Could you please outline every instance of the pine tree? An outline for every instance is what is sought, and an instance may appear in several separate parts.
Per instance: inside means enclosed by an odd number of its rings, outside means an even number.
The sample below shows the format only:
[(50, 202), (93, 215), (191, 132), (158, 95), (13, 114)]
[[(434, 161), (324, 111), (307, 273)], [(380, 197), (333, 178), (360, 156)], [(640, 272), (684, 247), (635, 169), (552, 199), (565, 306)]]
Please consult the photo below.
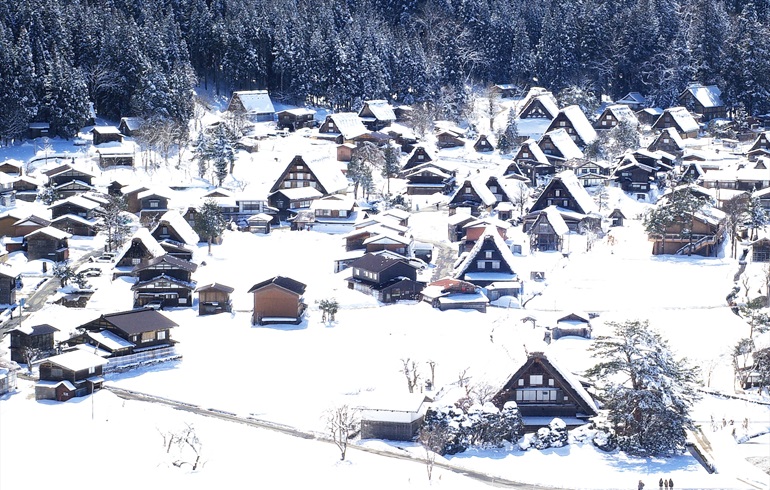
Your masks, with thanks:
[(397, 176), (400, 169), (399, 156), (399, 149), (391, 145), (387, 145), (384, 150), (384, 155), (382, 169), (382, 176), (387, 179), (387, 194), (390, 195), (390, 178)]
[(235, 160), (235, 154), (225, 130), (224, 125), (220, 124), (217, 129), (211, 141), (210, 148), (210, 154), (218, 184), (220, 187), (231, 170)]
[(675, 359), (666, 341), (657, 333), (652, 330), (646, 321), (627, 321), (623, 323), (610, 322), (614, 335), (598, 337), (590, 350), (600, 361), (586, 373), (596, 381), (601, 391), (601, 399), (608, 412), (608, 419), (617, 432), (620, 448), (631, 453), (645, 455), (670, 455), (677, 454), (684, 450), (687, 437), (685, 431), (694, 427), (689, 411), (698, 395), (695, 389), (698, 370), (688, 364), (686, 359)]
[(498, 135), (497, 147), (500, 153), (506, 155), (511, 153), (517, 147), (518, 139), (518, 128), (516, 120), (516, 113), (512, 108), (509, 112), (505, 129)]
[(217, 203), (209, 199), (204, 202), (197, 210), (195, 214), (195, 220), (193, 228), (199, 236), (207, 241), (208, 247), (208, 254), (211, 255), (211, 246), (213, 241), (222, 234), (227, 227), (227, 223), (223, 216)]

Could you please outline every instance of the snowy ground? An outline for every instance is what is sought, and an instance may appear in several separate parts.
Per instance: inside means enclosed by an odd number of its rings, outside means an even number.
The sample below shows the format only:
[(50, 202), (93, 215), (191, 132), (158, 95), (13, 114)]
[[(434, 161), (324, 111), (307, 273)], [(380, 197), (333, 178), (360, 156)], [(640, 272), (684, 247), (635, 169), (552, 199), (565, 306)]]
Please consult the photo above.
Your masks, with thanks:
[[(436, 361), (436, 388), (450, 387), (466, 367), (473, 381), (501, 385), (523, 362), (526, 351), (544, 350), (578, 373), (594, 363), (587, 351), (589, 340), (568, 337), (545, 345), (543, 328), (570, 311), (596, 312), (594, 335), (607, 333), (606, 321), (647, 320), (670, 342), (674, 350), (704, 367), (703, 381), (713, 390), (734, 393), (729, 353), (737, 340), (748, 335), (748, 327), (724, 304), (739, 265), (731, 258), (653, 257), (639, 221), (628, 219), (625, 227), (613, 229), (615, 246), (600, 240), (587, 253), (585, 242), (573, 235), (568, 258), (552, 253), (526, 254), (516, 258), (519, 276), (529, 279), (529, 271), (545, 271), (544, 283), (525, 282), (525, 295), (540, 292), (525, 308), (490, 308), (487, 313), (433, 310), (426, 303), (383, 306), (345, 286), (348, 272), (333, 274), (333, 261), (345, 252), (340, 235), (280, 230), (265, 236), (228, 232), (221, 246), (198, 248), (194, 261), (200, 264), (194, 278), (199, 284), (215, 281), (234, 287), (234, 313), (200, 318), (192, 308), (164, 312), (180, 325), (171, 333), (184, 357), (179, 361), (108, 377), (110, 385), (315, 431), (323, 431), (323, 411), (343, 403), (357, 405), (365, 398), (406, 392), (400, 360), (409, 358), (419, 362), (425, 376), (428, 361)], [(31, 383), (22, 380), (19, 392), (0, 399), (0, 488), (44, 488), (78, 476), (77, 488), (134, 488), (137, 480), (122, 476), (129, 472), (152, 482), (152, 487), (177, 486), (193, 489), (225, 485), (294, 488), (332, 481), (339, 488), (429, 487), (424, 465), (351, 451), (348, 463), (339, 463), (336, 449), (329, 444), (301, 439), (140, 402), (124, 401), (105, 391), (65, 403), (35, 402)], [(606, 454), (576, 440), (566, 448), (526, 452), (511, 448), (469, 452), (450, 458), (447, 463), (511, 480), (568, 488), (633, 488), (641, 478), (650, 490), (664, 474), (680, 488), (769, 488), (767, 474), (746, 463), (744, 457), (770, 455), (770, 435), (737, 445), (730, 424), (712, 431), (711, 420), (749, 420), (750, 432), (770, 427), (770, 408), (765, 405), (707, 396), (696, 406), (695, 417), (712, 443), (719, 473), (711, 476), (690, 456), (665, 459), (633, 459), (617, 452)], [(241, 153), (227, 184), (260, 194), (295, 154), (333, 159), (334, 146), (299, 133), (263, 141), (257, 154)], [(300, 326), (253, 327), (250, 323), (250, 286), (279, 273), (307, 283), (308, 316)], [(90, 280), (96, 291), (85, 311), (49, 306), (28, 321), (55, 324), (65, 338), (77, 326), (107, 312), (131, 308), (130, 282), (105, 275)], [(190, 188), (173, 192), (173, 206), (194, 205), (209, 183), (197, 178), (192, 164), (176, 170), (173, 162), (151, 169), (92, 170), (101, 186), (117, 178), (126, 183), (149, 182)], [(197, 472), (172, 466), (173, 456), (163, 452), (161, 432), (178, 429), (185, 423), (193, 424), (203, 444), (205, 467)], [(412, 205), (424, 209), (410, 218), (414, 235), (421, 239), (442, 240), (446, 237), (446, 212), (427, 211), (437, 198), (420, 196)], [(497, 155), (480, 157), (465, 149), (441, 150), (442, 160), (458, 166), (458, 179), (506, 162)], [(438, 468), (432, 486), (475, 489), (485, 484)], [(8, 261), (25, 273), (25, 295), (43, 276), (41, 262), (27, 263), (19, 253)], [(335, 324), (323, 325), (314, 301), (334, 296), (342, 305)], [(610, 209), (620, 204), (629, 219), (642, 212), (644, 205), (613, 192)], [(358, 444), (422, 456), (415, 445), (368, 441)], [(31, 144), (0, 151), (0, 156), (26, 161), (37, 150)], [(74, 257), (102, 246), (102, 237), (72, 241)], [(55, 151), (82, 158), (69, 143), (53, 141)], [(22, 210), (45, 212), (39, 204), (18, 203)], [(34, 478), (43, 464), (51, 479)], [(758, 270), (750, 264), (749, 272), (758, 288)], [(536, 327), (520, 320), (528, 315), (536, 319)]]

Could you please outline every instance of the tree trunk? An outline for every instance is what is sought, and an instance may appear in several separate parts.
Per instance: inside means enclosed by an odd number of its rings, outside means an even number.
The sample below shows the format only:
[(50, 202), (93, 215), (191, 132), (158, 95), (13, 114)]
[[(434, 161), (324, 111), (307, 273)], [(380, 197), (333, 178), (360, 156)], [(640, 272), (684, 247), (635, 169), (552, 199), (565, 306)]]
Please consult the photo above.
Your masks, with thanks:
[(209, 256), (212, 255), (212, 238), (210, 235), (207, 240), (208, 248), (208, 254)]

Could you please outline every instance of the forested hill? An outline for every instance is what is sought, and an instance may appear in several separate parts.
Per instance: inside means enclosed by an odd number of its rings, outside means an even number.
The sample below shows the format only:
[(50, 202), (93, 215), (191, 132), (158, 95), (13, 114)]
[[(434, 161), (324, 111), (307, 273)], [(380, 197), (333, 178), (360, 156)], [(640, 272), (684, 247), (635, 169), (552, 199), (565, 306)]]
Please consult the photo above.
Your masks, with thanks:
[(554, 92), (575, 85), (617, 98), (632, 90), (644, 93), (657, 105), (667, 106), (690, 80), (719, 86), (728, 105), (741, 106), (750, 114), (770, 112), (770, 0), (322, 0), (29, 0), (0, 2), (0, 137), (15, 136), (32, 120), (50, 121), (54, 133), (71, 137), (88, 114), (88, 103), (92, 101), (99, 115), (115, 119), (126, 114), (184, 122), (192, 114), (191, 88), (201, 82), (226, 95), (233, 89), (267, 88), (277, 97), (300, 104), (306, 101), (338, 109), (355, 108), (361, 99), (386, 98), (400, 102), (431, 101), (448, 110), (462, 106), (466, 86), (499, 83), (546, 86)]

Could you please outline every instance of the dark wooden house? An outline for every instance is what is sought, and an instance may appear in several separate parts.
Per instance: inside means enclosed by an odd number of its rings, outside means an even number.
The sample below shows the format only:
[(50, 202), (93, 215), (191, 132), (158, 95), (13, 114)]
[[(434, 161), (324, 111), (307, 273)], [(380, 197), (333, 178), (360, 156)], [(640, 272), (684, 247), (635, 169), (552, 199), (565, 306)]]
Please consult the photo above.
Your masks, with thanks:
[(69, 255), (68, 241), (71, 236), (70, 234), (50, 226), (37, 230), (25, 236), (24, 241), (26, 244), (27, 260), (47, 259), (56, 262), (62, 262), (68, 259)]
[(423, 166), (404, 176), (407, 182), (407, 195), (428, 195), (436, 193), (446, 193), (450, 188), (453, 178), (451, 175), (430, 164)]
[(418, 299), (424, 284), (416, 281), (416, 269), (405, 260), (390, 257), (385, 254), (378, 254), (366, 253), (365, 255), (352, 262), (350, 266), (352, 274), (348, 281), (348, 288), (356, 290), (373, 296), (383, 303), (391, 303), (399, 300)]
[(449, 200), (450, 215), (454, 213), (458, 207), (465, 207), (470, 208), (473, 215), (478, 216), (482, 210), (489, 208), (495, 205), (497, 201), (494, 195), (485, 184), (484, 181), (476, 179), (468, 179), (463, 182), (455, 191)]
[(226, 111), (241, 115), (251, 122), (273, 121), (275, 114), (275, 110), (267, 90), (252, 90), (250, 91), (234, 91), (229, 102)]
[(92, 129), (93, 141), (93, 145), (96, 146), (104, 143), (115, 142), (123, 142), (123, 136), (118, 128), (113, 126), (96, 126)]
[(560, 418), (569, 426), (583, 425), (592, 417), (599, 413), (596, 403), (576, 376), (566, 370), (542, 352), (531, 352), (524, 363), (511, 377), (494, 397), (492, 402), (501, 410), (508, 401), (516, 402), (526, 426), (532, 429), (541, 426), (547, 426), (553, 418)]
[(761, 155), (766, 155), (770, 154), (770, 132), (766, 131), (759, 134), (752, 144), (747, 153), (749, 160), (754, 161)]
[(307, 187), (300, 187), (281, 189), (271, 193), (268, 197), (269, 204), (277, 210), (277, 215), (279, 220), (284, 221), (303, 211), (309, 211), (311, 205), (314, 200), (324, 196), (316, 187)]
[(12, 228), (6, 236), (23, 237), (33, 232), (49, 226), (51, 225), (51, 221), (48, 220), (35, 215), (30, 215), (21, 219), (20, 219), (13, 223)]
[(558, 104), (553, 94), (541, 88), (537, 91), (533, 91), (539, 88), (533, 88), (523, 101), (518, 114), (518, 119), (527, 119), (531, 118), (552, 120), (559, 113)]
[(449, 129), (441, 129), (436, 133), (437, 144), (436, 142), (438, 148), (450, 148), (464, 146), (466, 142), (462, 139), (463, 133), (455, 130)]
[[(691, 222), (686, 226), (679, 222), (669, 224), (660, 234), (650, 234), (648, 238), (653, 242), (652, 255), (668, 254), (683, 255), (715, 256), (724, 237), (724, 225), (726, 217), (725, 212), (707, 205), (692, 214)], [(657, 205), (666, 206), (670, 205), (665, 196)]]
[(55, 219), (51, 222), (51, 226), (66, 232), (74, 236), (85, 236), (90, 237), (95, 236), (98, 232), (98, 227), (100, 220), (94, 219), (92, 220), (86, 219), (76, 215), (66, 214)]
[(15, 271), (10, 267), (3, 266), (0, 270), (0, 312), (16, 304), (16, 292), (21, 286), (21, 277), (19, 273)]
[(640, 124), (646, 126), (652, 126), (663, 113), (663, 108), (653, 107), (655, 108), (646, 108), (636, 111), (636, 116)]
[(195, 288), (195, 284), (192, 280), (192, 275), (197, 268), (196, 264), (166, 254), (143, 262), (133, 268), (131, 273), (138, 278), (136, 283), (131, 288), (134, 293), (134, 307), (140, 307), (154, 301), (161, 301), (161, 307), (192, 306), (192, 293)]
[(169, 210), (161, 216), (151, 231), (151, 235), (159, 242), (166, 241), (172, 241), (180, 244), (193, 246), (200, 242), (200, 237), (178, 211), (174, 210)]
[(589, 214), (596, 211), (596, 205), (591, 197), (588, 193), (579, 183), (574, 173), (570, 170), (566, 170), (554, 176), (532, 205), (530, 211), (538, 211), (552, 205), (581, 214)]
[(612, 179), (618, 183), (622, 189), (626, 192), (646, 193), (650, 190), (651, 184), (655, 182), (657, 170), (654, 167), (641, 163), (637, 160), (633, 154), (629, 152), (623, 155), (620, 161), (613, 172)]
[(361, 431), (360, 435), (361, 439), (383, 439), (397, 441), (413, 441), (423, 423), (424, 415), (432, 399), (421, 393), (400, 395), (389, 395), (383, 400), (369, 400), (364, 406), (358, 407), (360, 411)]
[(40, 188), (40, 184), (37, 179), (26, 176), (19, 176), (13, 180), (12, 187), (15, 192), (17, 199), (27, 202), (34, 202), (38, 196), (38, 192)]
[(554, 206), (550, 206), (542, 210), (536, 211), (534, 218), (530, 218), (531, 223), (527, 227), (527, 232), (530, 237), (530, 249), (538, 251), (562, 251), (564, 244), (564, 237), (568, 234), (570, 230), (559, 210)]
[(35, 386), (35, 394), (36, 400), (51, 399), (58, 401), (65, 401), (71, 398), (85, 396), (101, 388), (103, 381), (103, 367), (107, 364), (108, 360), (85, 350), (76, 349), (56, 356), (50, 357), (41, 362), (39, 366), (39, 381)]
[(337, 182), (325, 179), (318, 172), (314, 170), (316, 164), (306, 162), (301, 155), (297, 155), (292, 159), (279, 177), (270, 189), (270, 194), (282, 190), (307, 187), (311, 187), (317, 190), (323, 195), (327, 195), (338, 191), (342, 189)]
[(425, 163), (431, 162), (433, 160), (429, 153), (421, 146), (417, 146), (414, 150), (409, 157), (407, 161), (402, 168), (402, 173), (404, 173), (408, 170), (411, 170)]
[(641, 93), (637, 92), (630, 92), (615, 102), (617, 104), (621, 104), (625, 105), (635, 112), (640, 110), (647, 106), (648, 100)]
[(151, 189), (138, 193), (137, 196), (139, 207), (139, 213), (140, 219), (144, 222), (152, 221), (168, 211), (168, 205), (169, 197), (162, 192)]
[(652, 130), (662, 130), (666, 128), (671, 128), (675, 129), (682, 139), (693, 138), (697, 137), (699, 130), (699, 125), (685, 107), (675, 107), (665, 109), (663, 113), (652, 125)]
[(624, 226), (624, 222), (626, 218), (627, 219), (619, 208), (615, 208), (608, 217), (610, 218), (611, 222), (611, 226), (616, 227), (620, 227)]
[(546, 133), (560, 129), (564, 129), (578, 147), (583, 148), (594, 141), (597, 136), (596, 132), (591, 124), (583, 112), (578, 105), (571, 105), (559, 111), (557, 115), (546, 130)]
[(131, 137), (135, 136), (141, 129), (144, 122), (143, 118), (137, 117), (122, 117), (118, 126), (118, 129), (121, 134), (127, 137)]
[(314, 128), (317, 124), (314, 118), (316, 111), (304, 108), (296, 108), (294, 109), (289, 109), (277, 112), (277, 125), (278, 129), (287, 129), (291, 131), (295, 131), (302, 128)]
[(493, 144), (491, 143), (486, 135), (480, 135), (477, 139), (473, 146), (477, 152), (486, 152), (493, 151), (495, 148)]
[(624, 122), (634, 129), (638, 129), (639, 122), (634, 112), (628, 106), (621, 104), (615, 104), (606, 107), (594, 123), (593, 126), (595, 130), (609, 130), (615, 127), (622, 122)]
[(57, 201), (48, 207), (51, 212), (52, 220), (65, 215), (71, 215), (78, 216), (85, 219), (91, 219), (96, 217), (99, 213), (103, 211), (98, 203), (80, 196), (72, 196), (65, 199)]
[[(94, 175), (74, 167), (68, 164), (64, 164), (43, 172), (48, 178), (48, 185), (58, 189), (63, 189), (68, 184), (75, 184), (87, 190), (92, 190)], [(69, 197), (63, 194), (62, 197)]]
[[(538, 146), (546, 157), (551, 166), (556, 170), (565, 168), (568, 161), (576, 159), (581, 159), (585, 156), (582, 151), (563, 127), (558, 129), (545, 133), (538, 142)], [(538, 172), (534, 172), (539, 175), (544, 174), (548, 172)]]
[(358, 115), (365, 127), (371, 131), (379, 131), (396, 121), (397, 118), (393, 109), (386, 100), (369, 100), (364, 102), (363, 106), (359, 111)]
[(147, 261), (165, 255), (166, 251), (150, 233), (146, 228), (140, 227), (133, 236), (123, 247), (116, 258), (115, 267), (134, 267), (141, 264), (143, 261)]
[(337, 113), (327, 115), (324, 121), (318, 129), (319, 137), (332, 139), (339, 144), (355, 141), (354, 139), (368, 132), (363, 123), (356, 113), (348, 112), (350, 113)]
[(662, 151), (671, 154), (681, 156), (685, 149), (685, 144), (677, 131), (673, 128), (664, 128), (654, 139), (651, 144), (646, 148), (650, 151)]
[(701, 122), (707, 122), (716, 118), (727, 118), (727, 108), (721, 98), (721, 90), (715, 85), (706, 86), (699, 84), (691, 84), (678, 96), (678, 104), (686, 108), (692, 113), (701, 115)]
[(493, 283), (506, 283), (518, 281), (513, 265), (514, 261), (512, 252), (499, 233), (498, 229), (494, 226), (489, 226), (476, 241), (473, 247), (460, 262), (453, 274), (454, 278), (470, 282), (480, 287), (486, 287)]
[(269, 324), (293, 324), (297, 325), (301, 322), (307, 307), (304, 301), (305, 284), (290, 278), (282, 276), (276, 276), (253, 285), (248, 292), (253, 294), (253, 303), (252, 324), (264, 325)]
[(10, 331), (10, 348), (11, 360), (20, 363), (26, 363), (24, 350), (29, 348), (38, 350), (43, 357), (51, 355), (54, 351), (55, 345), (54, 334), (60, 330), (48, 324), (41, 324), (28, 327), (25, 325), (17, 327)]
[(197, 288), (198, 297), (199, 315), (206, 315), (232, 311), (232, 304), (230, 296), (234, 291), (234, 288), (217, 283), (211, 283)]

